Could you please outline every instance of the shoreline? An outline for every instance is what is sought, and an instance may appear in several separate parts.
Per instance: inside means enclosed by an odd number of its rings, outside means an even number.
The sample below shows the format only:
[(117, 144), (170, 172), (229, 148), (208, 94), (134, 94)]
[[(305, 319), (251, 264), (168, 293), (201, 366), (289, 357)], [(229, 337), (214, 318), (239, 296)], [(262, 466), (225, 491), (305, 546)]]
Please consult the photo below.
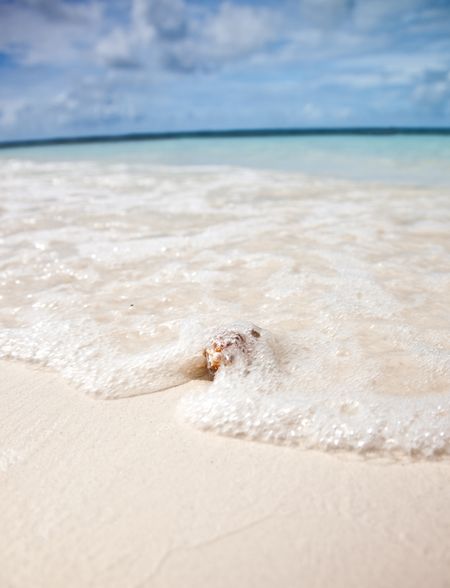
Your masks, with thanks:
[[(151, 140), (127, 139), (119, 141), (71, 141), (30, 145), (0, 146), (0, 163), (74, 165), (128, 166), (147, 173), (215, 173), (226, 172), (277, 175), (308, 182), (352, 184), (359, 188), (402, 189), (449, 189), (450, 181), (445, 165), (445, 154), (450, 144), (450, 131), (443, 134), (393, 134), (393, 139), (403, 140), (411, 137), (425, 142), (418, 150), (414, 143), (402, 149), (388, 149), (386, 145), (382, 157), (379, 148), (375, 150), (372, 141), (389, 141), (390, 135), (382, 134), (324, 134), (248, 136), (230, 136), (226, 138), (214, 135), (202, 137), (188, 136), (180, 138)], [(278, 141), (277, 146), (268, 152), (260, 149), (264, 142)], [(363, 143), (357, 148), (349, 146), (352, 139)], [(434, 139), (443, 143), (440, 149), (431, 143)], [(202, 149), (209, 141), (213, 149)], [(129, 147), (125, 154), (123, 146), (128, 142)], [(355, 165), (348, 166), (348, 159), (353, 160)], [(339, 141), (348, 148), (342, 151)], [(234, 148), (229, 147), (234, 142)]]
[(1, 585), (19, 587), (94, 586), (273, 586), (276, 581), (291, 585), (351, 587), (389, 586), (444, 588), (450, 579), (450, 506), (446, 495), (450, 480), (450, 466), (444, 461), (385, 463), (228, 438), (198, 431), (176, 419), (176, 404), (188, 389), (195, 391), (195, 383), (148, 395), (105, 402), (84, 397), (53, 372), (15, 362), (1, 361), (3, 411), (1, 415), (0, 498), (3, 504), (0, 545), (5, 558), (0, 569)]
[(438, 190), (450, 190), (450, 179), (441, 182), (433, 183), (431, 179), (408, 181), (404, 177), (400, 178), (391, 177), (383, 179), (379, 177), (364, 177), (341, 175), (320, 171), (285, 169), (275, 167), (271, 168), (254, 165), (240, 165), (232, 163), (219, 164), (215, 163), (179, 163), (146, 161), (142, 159), (131, 160), (123, 159), (98, 159), (88, 156), (84, 158), (68, 157), (59, 159), (34, 157), (12, 157), (6, 156), (0, 151), (0, 164), (19, 165), (24, 164), (29, 166), (44, 167), (51, 164), (65, 169), (70, 166), (90, 167), (99, 166), (105, 167), (105, 171), (118, 172), (124, 168), (131, 169), (143, 175), (152, 176), (171, 176), (190, 175), (194, 176), (236, 174), (243, 176), (252, 174), (259, 177), (286, 181), (290, 183), (309, 187), (331, 189), (381, 190), (393, 192), (432, 193)]

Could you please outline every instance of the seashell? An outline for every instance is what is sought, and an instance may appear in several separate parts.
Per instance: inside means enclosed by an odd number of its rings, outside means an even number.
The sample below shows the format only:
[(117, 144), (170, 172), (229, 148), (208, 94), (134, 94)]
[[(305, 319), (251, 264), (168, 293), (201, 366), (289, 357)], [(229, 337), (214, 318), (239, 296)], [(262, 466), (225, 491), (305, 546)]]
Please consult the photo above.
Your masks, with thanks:
[(206, 360), (206, 366), (209, 374), (212, 378), (222, 366), (226, 366), (231, 364), (239, 358), (244, 360), (247, 365), (251, 363), (251, 359), (256, 341), (261, 335), (261, 330), (253, 324), (249, 323), (247, 324), (234, 324), (223, 328), (215, 335), (211, 339), (205, 348), (203, 353)]

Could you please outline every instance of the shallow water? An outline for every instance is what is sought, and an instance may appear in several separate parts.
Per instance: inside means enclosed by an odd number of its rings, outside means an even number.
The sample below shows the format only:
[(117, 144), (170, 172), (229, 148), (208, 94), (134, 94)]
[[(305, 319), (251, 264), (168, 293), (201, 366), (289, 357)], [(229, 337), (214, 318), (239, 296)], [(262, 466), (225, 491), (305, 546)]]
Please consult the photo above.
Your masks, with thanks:
[(388, 186), (312, 178), (297, 174), (226, 167), (154, 167), (147, 163), (121, 164), (108, 161), (37, 162), (5, 159), (0, 162), (1, 203), (0, 278), (0, 356), (36, 362), (53, 367), (87, 393), (109, 398), (154, 392), (195, 378), (205, 344), (220, 327), (239, 320), (263, 328), (249, 364), (239, 360), (221, 369), (207, 391), (185, 398), (179, 407), (183, 417), (201, 428), (255, 439), (327, 449), (334, 448), (428, 456), (450, 453), (450, 201), (449, 188)]
[(228, 166), (306, 174), (310, 176), (346, 179), (376, 181), (392, 184), (450, 187), (450, 133), (428, 134), (363, 135), (357, 133), (342, 135), (313, 134), (307, 135), (228, 138), (222, 137), (191, 139), (117, 142), (103, 143), (52, 145), (34, 148), (0, 149), (0, 158), (30, 159), (47, 162), (66, 161), (89, 161), (137, 164), (152, 166)]

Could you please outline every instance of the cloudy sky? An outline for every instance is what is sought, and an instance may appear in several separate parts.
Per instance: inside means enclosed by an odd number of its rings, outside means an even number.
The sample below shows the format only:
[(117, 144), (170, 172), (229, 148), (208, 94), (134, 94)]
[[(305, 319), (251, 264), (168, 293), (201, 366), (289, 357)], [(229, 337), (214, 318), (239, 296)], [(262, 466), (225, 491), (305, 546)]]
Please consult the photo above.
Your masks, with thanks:
[(181, 130), (271, 127), (415, 126), (450, 126), (450, 0), (44, 0), (0, 0), (0, 140), (70, 135)]

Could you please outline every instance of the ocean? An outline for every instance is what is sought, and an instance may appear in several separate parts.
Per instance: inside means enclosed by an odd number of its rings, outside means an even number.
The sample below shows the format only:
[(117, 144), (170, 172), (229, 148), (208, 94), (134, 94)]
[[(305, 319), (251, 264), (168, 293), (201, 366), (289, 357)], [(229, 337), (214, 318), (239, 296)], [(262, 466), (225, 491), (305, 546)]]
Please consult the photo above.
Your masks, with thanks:
[(170, 393), (170, 388), (196, 378), (206, 378), (204, 349), (221, 364), (210, 385), (185, 395), (175, 416), (201, 429), (249, 439), (326, 450), (341, 450), (398, 457), (433, 458), (450, 454), (450, 135), (399, 134), (386, 136), (356, 135), (208, 138), (44, 146), (0, 150), (0, 318), (0, 358), (32, 362), (56, 370), (86, 394), (107, 399), (155, 392)]

